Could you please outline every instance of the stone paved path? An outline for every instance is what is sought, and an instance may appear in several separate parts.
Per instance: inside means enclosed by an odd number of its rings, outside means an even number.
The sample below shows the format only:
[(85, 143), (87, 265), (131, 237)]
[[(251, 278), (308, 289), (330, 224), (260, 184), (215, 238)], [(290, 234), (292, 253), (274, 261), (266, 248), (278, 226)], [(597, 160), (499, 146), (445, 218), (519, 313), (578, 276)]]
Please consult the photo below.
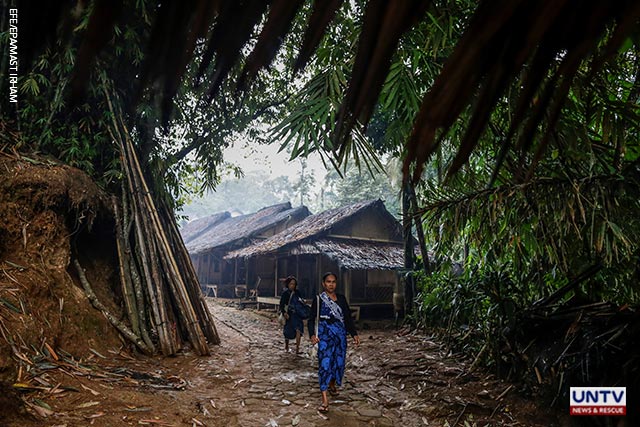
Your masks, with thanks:
[[(274, 317), (261, 312), (226, 307), (209, 301), (222, 341), (215, 358), (196, 361), (196, 369), (203, 372), (195, 381), (200, 381), (203, 389), (210, 388), (219, 415), (229, 422), (225, 425), (258, 426), (404, 426), (408, 427), (429, 426), (558, 426), (552, 416), (545, 415), (545, 410), (536, 404), (515, 394), (516, 386), (500, 381), (489, 374), (468, 372), (470, 361), (448, 355), (446, 349), (421, 333), (404, 334), (392, 329), (368, 329), (365, 321), (360, 327), (361, 344), (357, 349), (350, 343), (344, 383), (340, 395), (332, 399), (329, 414), (321, 414), (316, 410), (321, 400), (317, 379), (317, 363), (308, 356), (284, 352), (281, 330)], [(305, 333), (302, 348), (306, 352), (310, 345)], [(220, 394), (221, 385), (227, 388)], [(202, 407), (211, 403), (201, 402)]]
[[(306, 354), (284, 353), (282, 336), (279, 326), (272, 319), (252, 312), (214, 304), (211, 308), (219, 332), (223, 340), (222, 349), (235, 353), (235, 357), (226, 359), (224, 366), (212, 366), (212, 361), (203, 361), (199, 367), (208, 372), (203, 377), (218, 380), (233, 379), (229, 396), (214, 404), (228, 412), (235, 412), (239, 425), (248, 426), (362, 426), (394, 426), (393, 420), (383, 415), (378, 402), (368, 395), (368, 388), (354, 386), (351, 365), (361, 363), (357, 349), (350, 348), (348, 357), (352, 362), (348, 364), (345, 382), (339, 396), (334, 397), (328, 414), (320, 414), (316, 409), (321, 400), (317, 379), (317, 363)], [(310, 346), (308, 338), (304, 337), (301, 348), (306, 352)]]

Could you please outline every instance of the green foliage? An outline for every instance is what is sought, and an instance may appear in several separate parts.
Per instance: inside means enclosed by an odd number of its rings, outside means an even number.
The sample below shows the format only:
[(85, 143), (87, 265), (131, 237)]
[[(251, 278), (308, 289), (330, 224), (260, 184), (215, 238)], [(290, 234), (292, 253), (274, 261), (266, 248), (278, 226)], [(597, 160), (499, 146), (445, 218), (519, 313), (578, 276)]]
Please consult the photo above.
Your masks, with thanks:
[[(417, 297), (416, 323), (421, 327), (440, 332), (449, 345), (457, 351), (480, 357), (485, 364), (490, 365), (495, 363), (500, 351), (499, 347), (505, 331), (516, 329), (520, 314), (539, 299), (540, 291), (537, 283), (517, 274), (512, 265), (496, 265), (462, 270), (462, 266), (444, 259), (438, 265), (435, 271), (428, 275), (419, 272), (416, 279), (419, 291)], [(566, 284), (566, 277), (557, 277), (554, 273), (542, 275), (543, 287), (554, 288)], [(489, 352), (483, 352), (487, 347)]]
[(529, 283), (539, 283), (535, 297), (541, 298), (554, 291), (561, 283), (553, 283), (544, 275), (552, 271), (561, 276), (575, 277), (591, 264), (601, 264), (605, 267), (584, 291), (595, 301), (606, 299), (620, 303), (637, 303), (637, 289), (633, 280), (637, 265), (637, 241), (640, 236), (640, 229), (635, 213), (639, 207), (637, 201), (640, 188), (636, 179), (625, 180), (617, 176), (583, 181), (546, 180), (519, 187), (510, 186), (468, 194), (457, 199), (450, 199), (453, 205), (434, 204), (427, 215), (429, 235), (436, 242), (436, 253), (447, 253), (460, 260), (465, 246), (469, 248), (465, 262), (469, 267), (505, 265), (520, 285), (513, 291), (527, 295)]
[[(78, 41), (83, 39), (91, 7), (81, 10), (70, 34), (36, 58), (32, 71), (19, 77), (20, 102), (17, 112), (17, 126), (21, 132), (22, 146), (16, 148), (39, 152), (57, 158), (67, 164), (80, 168), (92, 175), (103, 185), (110, 185), (119, 175), (118, 154), (107, 131), (112, 119), (108, 112), (103, 91), (118, 86), (122, 97), (131, 97), (133, 88), (131, 76), (141, 71), (134, 66), (142, 55), (141, 36), (149, 27), (132, 17), (126, 34), (117, 31), (111, 43), (125, 45), (129, 48), (118, 52), (106, 51), (98, 58), (95, 70), (92, 74), (84, 97), (72, 104), (69, 94), (69, 86), (74, 66)], [(136, 5), (136, 12), (147, 7), (144, 1)]]
[(314, 176), (313, 171), (308, 170), (307, 163), (305, 159), (300, 159), (300, 172), (297, 177), (291, 188), (294, 194), (298, 195), (299, 199), (299, 206), (305, 206), (303, 205), (309, 206), (309, 200), (311, 191), (316, 181)]
[(336, 152), (332, 135), (335, 129), (335, 121), (347, 90), (347, 85), (356, 55), (361, 24), (359, 17), (362, 11), (358, 3), (345, 2), (342, 12), (338, 16), (320, 46), (301, 87), (291, 99), (283, 113), (284, 117), (272, 130), (273, 139), (282, 140), (282, 149), (290, 147), (292, 159), (313, 152), (318, 152), (332, 163), (334, 167), (347, 171), (351, 160), (359, 168), (378, 172), (384, 168), (379, 160), (381, 154), (401, 155), (403, 145), (411, 131), (412, 125), (420, 106), (420, 99), (437, 75), (444, 57), (450, 52), (462, 28), (456, 24), (461, 16), (466, 17), (471, 7), (464, 2), (459, 2), (446, 8), (435, 6), (429, 12), (430, 19), (421, 23), (401, 40), (397, 53), (393, 58), (389, 73), (383, 86), (374, 115), (366, 129), (360, 125), (355, 127), (349, 137), (344, 152)]
[[(457, 175), (444, 182), (439, 172), (451, 159), (459, 133), (456, 125), (445, 140), (439, 157), (434, 158), (417, 193), (424, 210), (425, 233), (437, 254), (445, 253), (471, 267), (494, 268), (507, 265), (520, 293), (527, 294), (529, 283), (537, 283), (537, 297), (541, 298), (554, 291), (560, 284), (545, 279), (546, 272), (555, 271), (559, 277), (576, 277), (589, 266), (597, 264), (604, 267), (584, 291), (594, 300), (607, 299), (620, 303), (638, 302), (636, 280), (640, 223), (637, 218), (640, 192), (640, 175), (637, 159), (640, 112), (637, 103), (640, 92), (635, 78), (640, 70), (640, 59), (633, 48), (611, 62), (604, 71), (594, 75), (586, 65), (578, 74), (549, 144), (550, 150), (540, 151), (537, 159), (524, 157), (515, 150), (508, 151), (503, 167), (491, 187), (493, 169), (506, 124), (515, 107), (507, 99), (493, 115), (491, 131), (486, 133), (479, 145), (480, 149)], [(531, 176), (525, 176), (522, 162), (536, 164)]]
[[(78, 104), (70, 105), (69, 89), (77, 48), (84, 39), (91, 7), (86, 8), (73, 24), (73, 30), (66, 38), (37, 58), (33, 71), (21, 77), (19, 82), (20, 100), (17, 125), (27, 146), (23, 148), (48, 154), (88, 172), (103, 185), (108, 186), (121, 178), (117, 146), (109, 133), (113, 120), (106, 103), (105, 92), (109, 94), (116, 109), (126, 124), (157, 196), (162, 197), (172, 206), (181, 206), (192, 193), (201, 194), (219, 184), (224, 149), (238, 139), (260, 143), (271, 142), (263, 129), (278, 116), (278, 108), (294, 89), (288, 85), (288, 77), (279, 66), (262, 73), (253, 83), (253, 90), (243, 94), (238, 93), (233, 83), (237, 76), (230, 78), (209, 105), (201, 100), (207, 96), (202, 90), (209, 85), (206, 76), (197, 88), (193, 85), (198, 63), (191, 63), (174, 100), (175, 106), (167, 127), (163, 127), (158, 100), (153, 98), (149, 90), (140, 91), (138, 76), (143, 75), (142, 65), (156, 4), (146, 1), (130, 1), (124, 7), (132, 12), (117, 23), (111, 41), (100, 53), (90, 76), (85, 96)], [(286, 61), (293, 52), (291, 47), (281, 52), (279, 62)], [(200, 44), (196, 51), (196, 57), (202, 54)], [(231, 72), (237, 75), (241, 65)], [(135, 111), (130, 107), (135, 101), (137, 106)], [(119, 189), (119, 184), (113, 187), (114, 192)], [(293, 44), (297, 35), (290, 38)]]
[[(640, 110), (638, 103), (640, 96), (640, 56), (634, 44), (627, 44), (627, 51), (621, 51), (601, 72), (593, 73), (585, 63), (573, 83), (567, 100), (548, 140), (539, 137), (533, 142), (537, 155), (523, 154), (519, 147), (501, 148), (515, 110), (514, 97), (504, 97), (492, 115), (490, 125), (469, 161), (456, 175), (445, 180), (441, 173), (451, 162), (467, 119), (464, 114), (444, 138), (440, 150), (432, 159), (417, 190), (428, 245), (435, 255), (437, 268), (430, 276), (419, 275), (416, 319), (420, 325), (441, 331), (453, 347), (477, 356), (482, 348), (489, 349), (480, 358), (488, 365), (499, 365), (505, 331), (519, 330), (519, 315), (595, 266), (592, 274), (558, 298), (557, 304), (609, 301), (619, 305), (637, 305), (640, 301), (640, 224), (637, 213), (640, 208), (640, 164), (639, 160)], [(453, 275), (449, 266), (455, 260), (462, 268), (462, 274)], [(496, 160), (504, 153), (503, 167), (494, 175)], [(548, 126), (549, 117), (541, 117), (540, 127)], [(519, 93), (515, 86), (510, 93)]]
[[(429, 164), (416, 191), (428, 244), (439, 259), (447, 257), (465, 266), (463, 276), (453, 276), (440, 270), (423, 279), (419, 313), (424, 322), (455, 330), (463, 325), (485, 336), (509, 318), (508, 304), (521, 308), (555, 291), (590, 266), (603, 267), (575, 291), (592, 300), (606, 299), (620, 303), (638, 303), (640, 225), (637, 214), (640, 201), (640, 50), (636, 41), (630, 38), (599, 72), (593, 72), (590, 64), (581, 64), (558, 117), (534, 116), (534, 129), (522, 129), (544, 93), (535, 94), (519, 123), (512, 123), (525, 74), (508, 88), (491, 114), (490, 126), (479, 138), (477, 148), (457, 175), (445, 180), (442, 173), (451, 163), (470, 119), (468, 110), (452, 125)], [(148, 92), (136, 93), (139, 74), (155, 6), (144, 0), (125, 2), (125, 7), (134, 12), (117, 26), (108, 47), (99, 55), (83, 102), (70, 106), (67, 95), (77, 47), (87, 28), (88, 10), (78, 17), (68, 44), (54, 46), (38, 58), (33, 71), (19, 78), (20, 104), (17, 117), (23, 140), (32, 149), (55, 156), (92, 174), (108, 187), (121, 177), (118, 154), (109, 132), (112, 120), (105, 103), (105, 90), (112, 95), (131, 132), (148, 176), (154, 179), (154, 187), (174, 206), (179, 207), (192, 195), (218, 188), (222, 204), (208, 207), (213, 211), (228, 210), (235, 193), (227, 193), (221, 182), (224, 149), (240, 139), (258, 143), (277, 143), (295, 159), (317, 151), (340, 171), (329, 174), (320, 204), (323, 209), (381, 196), (393, 213), (398, 213), (397, 187), (382, 174), (366, 174), (380, 169), (383, 154), (400, 160), (424, 93), (428, 90), (452, 50), (477, 2), (434, 2), (427, 12), (427, 18), (402, 38), (368, 128), (355, 127), (346, 150), (337, 154), (331, 137), (356, 54), (363, 2), (346, 2), (302, 77), (292, 81), (284, 69), (293, 60), (304, 29), (304, 15), (297, 19), (272, 68), (261, 72), (248, 92), (239, 94), (230, 82), (236, 80), (241, 63), (208, 106), (201, 103), (203, 92), (192, 84), (198, 64), (191, 64), (175, 99), (174, 113), (166, 130), (162, 128), (158, 105)], [(309, 198), (310, 176), (302, 174), (296, 182), (270, 180), (263, 176), (243, 184), (244, 195), (235, 207), (245, 212), (286, 200)], [(550, 131), (547, 136), (534, 139), (532, 148), (504, 143), (536, 131)], [(136, 112), (125, 106), (139, 100)]]

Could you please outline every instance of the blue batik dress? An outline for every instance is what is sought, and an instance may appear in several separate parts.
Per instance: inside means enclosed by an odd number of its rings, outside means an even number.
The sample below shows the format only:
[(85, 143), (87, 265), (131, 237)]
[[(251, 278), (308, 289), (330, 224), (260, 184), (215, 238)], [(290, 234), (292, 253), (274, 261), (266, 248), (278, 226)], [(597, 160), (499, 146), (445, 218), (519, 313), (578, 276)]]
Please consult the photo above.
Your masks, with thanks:
[(347, 342), (347, 333), (344, 321), (344, 314), (342, 308), (324, 292), (320, 296), (321, 301), (318, 322), (318, 336), (319, 340), (318, 349), (318, 362), (319, 366), (318, 370), (320, 390), (324, 391), (328, 390), (329, 384), (332, 379), (340, 386), (341, 385), (345, 369)]

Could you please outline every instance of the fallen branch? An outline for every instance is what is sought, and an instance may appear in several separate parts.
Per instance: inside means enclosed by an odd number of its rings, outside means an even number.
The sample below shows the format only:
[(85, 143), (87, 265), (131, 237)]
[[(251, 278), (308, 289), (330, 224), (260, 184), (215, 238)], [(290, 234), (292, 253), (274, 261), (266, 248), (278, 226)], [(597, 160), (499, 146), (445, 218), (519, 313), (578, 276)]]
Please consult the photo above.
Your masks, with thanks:
[(563, 298), (565, 294), (572, 290), (584, 281), (592, 277), (600, 271), (603, 267), (599, 262), (587, 268), (567, 284), (563, 286), (547, 297), (540, 300), (533, 304), (533, 308), (540, 307), (544, 307), (554, 303)]
[(485, 342), (485, 343), (481, 349), (478, 353), (473, 362), (468, 370), (469, 373), (473, 372), (478, 365), (478, 364), (486, 351), (488, 347), (487, 342)]
[(513, 385), (510, 385), (494, 400), (499, 401), (504, 397), (505, 397), (508, 392), (513, 388)]
[(87, 279), (81, 266), (77, 259), (74, 259), (73, 262), (84, 290), (89, 300), (94, 307), (102, 312), (114, 327), (126, 338), (133, 343), (146, 354), (153, 354), (153, 349), (148, 347), (141, 338), (136, 335), (130, 328), (121, 322), (112, 314), (108, 310), (97, 298), (90, 284)]
[(462, 410), (459, 414), (458, 416), (452, 425), (452, 427), (455, 427), (458, 423), (465, 412), (467, 408), (467, 406), (469, 405), (465, 404)]

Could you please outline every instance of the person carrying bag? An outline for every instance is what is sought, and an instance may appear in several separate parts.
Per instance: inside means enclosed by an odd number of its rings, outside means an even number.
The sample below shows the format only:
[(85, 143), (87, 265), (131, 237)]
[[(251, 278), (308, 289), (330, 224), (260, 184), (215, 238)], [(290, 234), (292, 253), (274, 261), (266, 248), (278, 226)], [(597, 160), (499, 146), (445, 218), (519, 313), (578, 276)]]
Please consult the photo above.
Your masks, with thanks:
[[(288, 310), (288, 308), (291, 302), (291, 299), (293, 295), (294, 294), (290, 292), (288, 301), (286, 305), (282, 306), (283, 298), (281, 298), (280, 304), (280, 308), (278, 317), (278, 321), (281, 326), (282, 326), (286, 323), (287, 317), (286, 319), (285, 314)], [(283, 296), (284, 298), (284, 294), (283, 292)]]
[(289, 352), (289, 340), (295, 339), (296, 345), (296, 354), (300, 354), (300, 343), (301, 337), (304, 331), (303, 316), (309, 316), (304, 312), (304, 307), (306, 307), (297, 288), (297, 279), (293, 276), (288, 276), (285, 280), (285, 284), (287, 288), (283, 293), (281, 297), (279, 309), (280, 313), (279, 318), (279, 322), (281, 317), (284, 320), (282, 324), (283, 328), (283, 333), (285, 340), (285, 351)]

